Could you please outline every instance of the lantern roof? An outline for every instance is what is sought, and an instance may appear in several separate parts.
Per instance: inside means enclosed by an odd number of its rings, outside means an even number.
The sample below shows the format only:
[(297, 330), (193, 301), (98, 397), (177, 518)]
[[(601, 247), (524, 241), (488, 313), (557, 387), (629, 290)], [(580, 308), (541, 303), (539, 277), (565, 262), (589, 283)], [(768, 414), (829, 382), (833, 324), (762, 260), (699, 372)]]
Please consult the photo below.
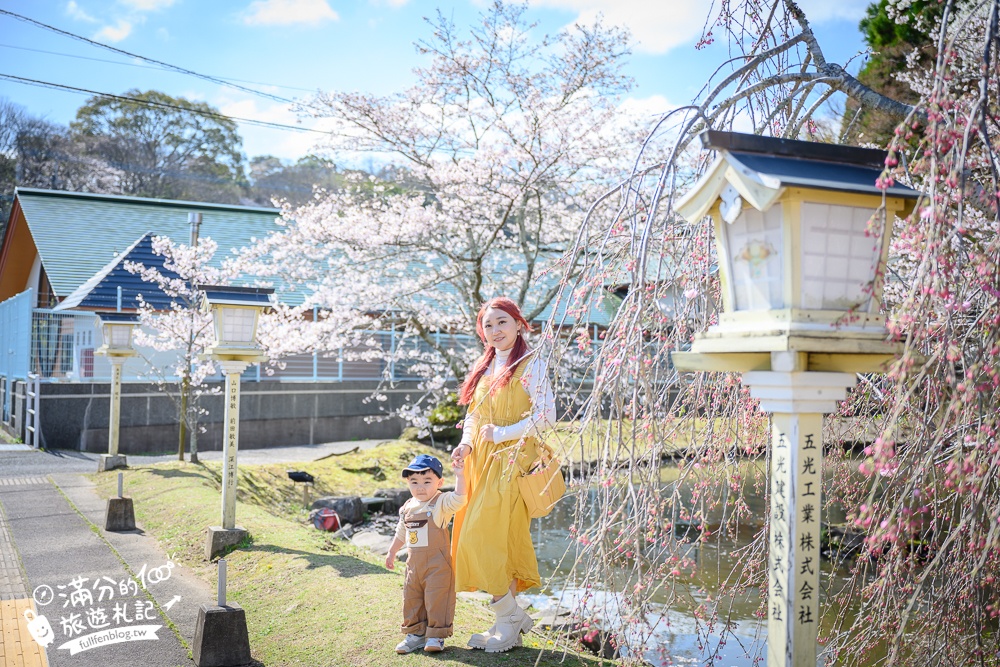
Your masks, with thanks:
[(206, 304), (211, 305), (217, 304), (224, 305), (267, 307), (272, 305), (273, 288), (200, 285), (197, 287), (204, 292)]
[(703, 148), (718, 151), (718, 159), (677, 205), (677, 212), (689, 221), (696, 221), (707, 215), (727, 187), (731, 185), (748, 204), (761, 211), (771, 208), (787, 187), (793, 187), (902, 198), (916, 201), (920, 193), (912, 188), (895, 183), (887, 187), (876, 185), (884, 170), (887, 152), (880, 150), (709, 130), (701, 134)]
[(97, 314), (102, 323), (119, 324), (135, 324), (139, 322), (139, 315), (135, 313), (105, 312), (98, 312)]

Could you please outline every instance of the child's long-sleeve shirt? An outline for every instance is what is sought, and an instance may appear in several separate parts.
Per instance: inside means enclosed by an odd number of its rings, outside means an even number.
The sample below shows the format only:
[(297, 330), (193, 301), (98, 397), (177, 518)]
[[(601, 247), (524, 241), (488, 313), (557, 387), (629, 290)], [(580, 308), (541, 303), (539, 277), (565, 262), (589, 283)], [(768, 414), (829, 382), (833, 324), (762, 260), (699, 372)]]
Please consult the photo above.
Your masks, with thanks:
[(438, 492), (435, 497), (425, 502), (419, 501), (415, 498), (411, 498), (400, 508), (400, 518), (395, 531), (395, 539), (405, 544), (406, 529), (404, 523), (404, 517), (407, 512), (418, 513), (428, 511), (428, 507), (433, 501), (434, 507), (430, 509), (434, 523), (442, 528), (446, 527), (456, 512), (466, 504), (468, 496), (464, 494), (460, 495), (455, 492)]

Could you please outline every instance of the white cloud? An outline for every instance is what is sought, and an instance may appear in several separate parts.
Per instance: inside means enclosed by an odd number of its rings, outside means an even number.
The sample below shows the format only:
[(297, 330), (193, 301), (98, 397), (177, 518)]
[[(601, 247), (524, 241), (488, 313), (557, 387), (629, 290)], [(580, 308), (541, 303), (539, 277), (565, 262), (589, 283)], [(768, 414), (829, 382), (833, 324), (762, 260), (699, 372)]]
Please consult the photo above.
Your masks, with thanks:
[(661, 94), (643, 98), (629, 97), (623, 100), (619, 107), (622, 111), (636, 116), (641, 118), (646, 117), (651, 119), (659, 117), (677, 107)]
[(662, 54), (677, 46), (690, 42), (699, 36), (706, 20), (706, 3), (683, 0), (658, 0), (654, 2), (647, 0), (531, 0), (533, 5), (575, 11), (579, 13), (574, 23), (585, 25), (593, 23), (599, 13), (603, 15), (605, 23), (628, 27), (637, 43), (636, 51), (655, 54)]
[(66, 6), (66, 14), (75, 20), (91, 23), (96, 23), (99, 21), (90, 15), (84, 10), (73, 0), (69, 0)]
[[(243, 138), (243, 146), (245, 154), (250, 157), (261, 155), (273, 155), (283, 159), (295, 160), (314, 151), (325, 138), (317, 133), (262, 127), (240, 122), (240, 133)], [(227, 96), (213, 100), (212, 104), (226, 115), (294, 126), (299, 125), (325, 131), (331, 130), (334, 124), (333, 119), (306, 119), (299, 116), (286, 105), (266, 102), (252, 98), (239, 98), (231, 97)]]
[(331, 8), (326, 0), (256, 0), (250, 4), (244, 19), (245, 23), (251, 25), (272, 25), (315, 24), (330, 20), (339, 20), (338, 14)]
[(133, 26), (131, 22), (121, 19), (113, 26), (106, 26), (100, 30), (95, 34), (94, 39), (98, 41), (104, 41), (114, 43), (119, 42), (128, 37), (132, 30)]
[[(628, 27), (637, 43), (635, 51), (659, 55), (673, 48), (696, 40), (701, 34), (707, 20), (709, 8), (715, 11), (713, 3), (685, 0), (529, 0), (533, 6), (575, 11), (579, 14), (573, 23), (586, 25), (592, 23), (598, 14), (603, 14), (606, 23)], [(863, 15), (870, 0), (800, 0), (800, 5), (811, 22), (815, 24), (834, 19), (859, 20)]]
[(177, 0), (119, 0), (120, 3), (139, 11), (156, 11), (167, 8), (174, 4)]

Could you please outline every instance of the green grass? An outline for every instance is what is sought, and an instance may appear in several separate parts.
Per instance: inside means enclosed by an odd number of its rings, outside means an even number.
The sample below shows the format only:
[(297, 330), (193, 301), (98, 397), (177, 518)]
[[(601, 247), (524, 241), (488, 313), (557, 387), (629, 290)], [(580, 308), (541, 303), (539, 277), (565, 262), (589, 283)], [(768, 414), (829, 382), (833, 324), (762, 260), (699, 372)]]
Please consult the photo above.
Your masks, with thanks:
[[(638, 431), (633, 420), (602, 420), (591, 422), (581, 430), (580, 423), (575, 421), (559, 421), (552, 431), (544, 436), (545, 442), (552, 447), (563, 462), (625, 461), (644, 458), (650, 454), (654, 443), (658, 445), (655, 453), (661, 457), (682, 456), (692, 445), (698, 446), (710, 440), (716, 442), (729, 440), (734, 443), (745, 442), (749, 439), (759, 441), (766, 437), (766, 424), (762, 421), (752, 426), (757, 430), (751, 433), (741, 429), (736, 421), (720, 418), (710, 420), (698, 417), (664, 419), (655, 423), (653, 431), (649, 422), (644, 422)], [(388, 443), (397, 446), (420, 444), (410, 440), (399, 439)]]
[[(323, 666), (425, 664), (427, 660), (446, 665), (533, 665), (541, 652), (540, 666), (602, 664), (594, 657), (569, 654), (564, 663), (562, 651), (539, 651), (549, 640), (533, 633), (526, 638), (526, 647), (503, 654), (488, 654), (463, 647), (467, 637), (491, 624), (484, 606), (460, 599), (457, 606), (454, 635), (445, 652), (434, 657), (417, 654), (398, 657), (392, 649), (400, 638), (403, 568), (386, 571), (379, 556), (342, 541), (332, 542), (305, 523), (306, 513), (299, 506), (302, 490), (285, 477), (285, 465), (244, 466), (239, 469), (237, 523), (248, 530), (253, 541), (227, 557), (229, 598), (246, 609), (253, 657), (268, 667), (291, 665)], [(204, 561), (205, 528), (220, 523), (220, 465), (173, 462), (129, 469), (125, 474), (126, 494), (133, 497), (137, 520), (175, 560), (187, 566), (214, 588), (217, 567)], [(376, 488), (400, 486), (400, 472), (416, 453), (435, 451), (415, 443), (398, 441), (370, 450), (296, 466), (317, 476), (317, 495), (370, 495)], [(92, 475), (103, 497), (116, 493), (117, 476), (115, 471)]]
[(702, 444), (710, 439), (718, 441), (720, 437), (737, 442), (752, 436), (758, 439), (765, 437), (763, 431), (751, 434), (741, 432), (734, 421), (720, 418), (710, 420), (699, 417), (664, 419), (655, 423), (645, 422), (638, 430), (632, 420), (602, 420), (589, 423), (582, 431), (578, 422), (559, 422), (546, 440), (566, 461), (620, 461), (643, 458), (656, 445), (659, 456), (682, 456), (688, 448)]

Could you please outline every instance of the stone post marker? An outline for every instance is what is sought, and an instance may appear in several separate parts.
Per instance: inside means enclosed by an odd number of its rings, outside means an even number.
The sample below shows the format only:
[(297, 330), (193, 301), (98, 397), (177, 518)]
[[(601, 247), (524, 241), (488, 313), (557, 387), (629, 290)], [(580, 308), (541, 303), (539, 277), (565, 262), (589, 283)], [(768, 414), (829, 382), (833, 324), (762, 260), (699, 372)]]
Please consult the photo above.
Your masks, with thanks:
[[(743, 374), (743, 383), (750, 387), (752, 396), (761, 400), (761, 410), (772, 414), (770, 489), (771, 528), (769, 545), (768, 650), (768, 665), (812, 666), (816, 663), (819, 617), (820, 523), (823, 450), (822, 437), (823, 413), (832, 413), (856, 380), (855, 375), (846, 373), (753, 371)], [(772, 366), (780, 366), (781, 353), (774, 353)]]

